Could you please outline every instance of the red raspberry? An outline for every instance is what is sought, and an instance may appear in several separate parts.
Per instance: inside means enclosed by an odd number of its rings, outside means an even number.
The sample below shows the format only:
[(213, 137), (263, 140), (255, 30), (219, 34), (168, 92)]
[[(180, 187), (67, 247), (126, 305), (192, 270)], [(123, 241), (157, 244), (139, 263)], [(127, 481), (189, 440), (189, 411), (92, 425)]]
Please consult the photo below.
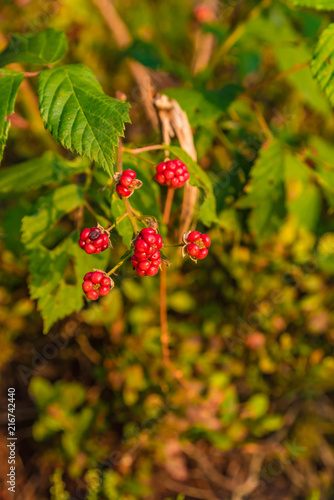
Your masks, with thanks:
[(109, 238), (107, 234), (101, 232), (99, 228), (94, 227), (92, 228), (87, 228), (81, 231), (80, 236), (79, 242), (79, 246), (84, 249), (87, 254), (96, 254), (107, 249), (109, 245)]
[(200, 249), (199, 248), (195, 243), (191, 243), (187, 246), (187, 250), (188, 254), (192, 256), (193, 257), (197, 257), (198, 254)]
[(122, 197), (129, 197), (133, 193), (134, 189), (138, 189), (142, 184), (140, 180), (136, 180), (136, 172), (129, 169), (124, 171), (120, 175), (120, 173), (115, 174), (114, 179), (116, 183), (116, 192)]
[(109, 276), (104, 273), (100, 271), (96, 271), (88, 273), (84, 276), (84, 280), (82, 286), (82, 288), (85, 293), (87, 298), (91, 300), (98, 300), (99, 296), (103, 296), (107, 295), (114, 286), (114, 282)]
[(161, 249), (163, 244), (162, 237), (152, 228), (144, 228), (138, 235), (133, 245), (134, 247), (134, 255), (131, 260), (132, 266), (140, 276), (153, 276), (158, 273), (161, 262), (161, 255), (159, 250)]
[(155, 178), (158, 183), (162, 185), (166, 185), (172, 188), (181, 188), (184, 184), (190, 177), (187, 167), (181, 160), (177, 159), (176, 160), (159, 163), (156, 167), (156, 174)]
[(132, 191), (126, 187), (121, 186), (123, 185), (118, 185), (116, 188), (117, 193), (122, 197), (129, 197), (131, 195)]
[(194, 242), (200, 239), (201, 235), (202, 234), (198, 231), (193, 231), (188, 234), (187, 238), (189, 242)]
[(202, 234), (198, 231), (192, 231), (182, 237), (185, 244), (185, 248), (189, 256), (194, 260), (198, 259), (202, 260), (209, 254), (207, 249), (211, 244), (211, 240), (209, 236), (205, 234)]

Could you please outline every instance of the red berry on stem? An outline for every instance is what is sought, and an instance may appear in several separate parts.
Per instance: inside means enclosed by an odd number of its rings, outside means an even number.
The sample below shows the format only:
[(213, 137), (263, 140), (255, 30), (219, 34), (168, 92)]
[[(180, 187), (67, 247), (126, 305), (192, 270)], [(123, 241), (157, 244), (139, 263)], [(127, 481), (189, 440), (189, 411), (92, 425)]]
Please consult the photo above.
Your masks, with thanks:
[(198, 253), (197, 258), (198, 259), (202, 260), (203, 259), (208, 255), (208, 251), (207, 248), (203, 248), (205, 249), (200, 249)]
[(99, 296), (97, 291), (95, 290), (91, 290), (86, 293), (87, 298), (91, 300), (97, 300)]
[(138, 268), (144, 271), (146, 271), (151, 267), (151, 263), (147, 260), (139, 262)]
[(84, 292), (88, 292), (88, 291), (92, 290), (94, 285), (93, 284), (90, 280), (86, 280), (88, 281), (84, 281), (82, 285), (82, 288)]
[(161, 173), (157, 173), (155, 177), (156, 181), (160, 184), (164, 185), (166, 182), (165, 176)]
[(202, 234), (201, 237), (201, 239), (206, 248), (210, 247), (211, 243), (211, 240), (209, 236), (205, 234)]
[(149, 269), (146, 272), (148, 276), (153, 276), (157, 274), (159, 270), (159, 267), (157, 266), (151, 265)]
[(151, 246), (155, 244), (156, 238), (157, 237), (153, 234), (147, 233), (143, 235), (143, 238), (146, 243)]
[(148, 227), (141, 229), (140, 235), (143, 236), (143, 235), (148, 233), (152, 234), (156, 234), (156, 231), (152, 228)]
[(96, 271), (92, 273), (91, 280), (91, 281), (96, 284), (101, 283), (102, 280), (104, 276), (102, 272)]
[(130, 186), (133, 181), (133, 178), (130, 176), (128, 176), (123, 174), (120, 180), (120, 184), (124, 187), (126, 188)]
[(96, 248), (91, 244), (86, 244), (84, 250), (85, 248), (85, 250), (87, 254), (91, 254), (95, 253)]
[(132, 179), (136, 178), (136, 172), (132, 171), (134, 170), (128, 169), (124, 171), (123, 170), (122, 176), (128, 176), (132, 178)]
[(124, 187), (120, 185), (119, 184), (116, 188), (117, 193), (121, 196), (124, 197), (129, 197), (131, 193), (131, 191), (126, 187)]
[(99, 294), (102, 296), (106, 296), (110, 291), (110, 287), (106, 286), (101, 286), (99, 289)]
[(188, 254), (192, 256), (193, 257), (197, 257), (197, 256), (199, 252), (199, 246), (194, 243), (189, 243), (191, 244), (187, 245), (187, 250)]
[(191, 232), (190, 232), (187, 238), (189, 242), (195, 242), (199, 240), (201, 236), (201, 233), (198, 231), (193, 231)]
[(135, 243), (135, 251), (138, 252), (146, 252), (148, 250), (149, 246), (147, 242), (142, 239), (137, 240)]
[(82, 230), (80, 234), (80, 239), (84, 241), (88, 238), (91, 231), (91, 229), (87, 228), (83, 230)]
[(163, 172), (166, 168), (166, 164), (167, 163), (163, 162), (159, 164), (158, 164), (156, 168), (157, 173), (163, 173)]

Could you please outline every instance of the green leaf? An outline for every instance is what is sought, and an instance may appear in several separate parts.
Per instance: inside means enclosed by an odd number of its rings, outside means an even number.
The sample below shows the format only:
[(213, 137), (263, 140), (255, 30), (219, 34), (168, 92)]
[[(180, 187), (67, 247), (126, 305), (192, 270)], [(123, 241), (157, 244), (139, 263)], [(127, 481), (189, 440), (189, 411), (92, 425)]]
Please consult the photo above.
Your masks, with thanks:
[(3, 157), (3, 153), (10, 126), (10, 121), (6, 118), (14, 112), (15, 99), (20, 85), (24, 77), (22, 73), (4, 69), (0, 69), (0, 93), (1, 97), (0, 102), (0, 162)]
[(41, 199), (38, 205), (39, 210), (38, 210), (37, 214), (24, 217), (22, 221), (22, 239), (27, 249), (32, 249), (37, 247), (40, 243), (47, 231), (60, 217), (83, 204), (83, 195), (81, 189), (75, 185), (71, 184), (53, 191), (55, 192), (46, 196)]
[(332, 105), (334, 105), (334, 86), (333, 81), (334, 71), (333, 67), (334, 61), (334, 24), (330, 24), (322, 33), (316, 46), (311, 64), (312, 74), (319, 84), (322, 90), (324, 90)]
[(49, 65), (58, 61), (63, 56), (67, 49), (67, 41), (64, 32), (50, 28), (35, 34), (14, 34), (8, 46), (0, 55), (0, 67), (11, 63), (25, 63)]
[(282, 147), (279, 141), (273, 140), (266, 148), (261, 150), (259, 155), (251, 170), (251, 180), (244, 190), (249, 194), (237, 201), (236, 207), (241, 208), (252, 208), (249, 224), (251, 230), (254, 234), (258, 242), (262, 242), (270, 236), (279, 228), (283, 221), (285, 215), (284, 200), (284, 155)]
[(58, 320), (82, 308), (83, 296), (81, 285), (83, 275), (93, 268), (103, 268), (106, 264), (108, 257), (108, 252), (104, 252), (93, 257), (86, 254), (78, 245), (78, 234), (73, 234), (52, 250), (43, 246), (42, 241), (49, 228), (56, 223), (58, 219), (70, 211), (82, 205), (83, 199), (81, 190), (76, 185), (67, 185), (56, 190), (51, 194), (42, 198), (38, 205), (39, 211), (34, 215), (24, 217), (22, 223), (22, 239), (28, 252), (29, 268), (31, 279), (29, 286), (31, 297), (37, 300), (39, 309), (44, 321), (44, 332), (47, 333), (52, 325)]
[(164, 90), (163, 93), (176, 100), (187, 115), (192, 128), (209, 121), (215, 121), (226, 111), (228, 107), (242, 90), (240, 86), (233, 84), (229, 84), (218, 90), (199, 90), (179, 87)]
[(60, 182), (72, 175), (83, 172), (88, 168), (87, 161), (80, 159), (73, 161), (68, 161), (60, 157), (55, 153), (48, 151), (38, 158), (21, 163), (1, 170), (0, 173), (0, 193), (14, 193), (25, 192), (53, 182)]
[[(103, 252), (91, 258), (78, 246), (78, 233), (66, 239), (53, 250), (47, 249), (41, 245), (29, 251), (28, 255), (29, 259), (29, 270), (32, 276), (29, 286), (31, 297), (38, 301), (38, 306), (44, 321), (43, 332), (47, 333), (52, 325), (58, 320), (63, 318), (81, 309), (83, 304), (83, 293), (81, 287), (84, 274), (95, 268), (99, 269), (105, 267), (108, 257), (108, 252)], [(72, 266), (74, 275), (67, 279), (69, 262)]]
[(318, 10), (334, 10), (334, 5), (332, 0), (287, 0), (289, 1), (287, 2), (296, 7), (301, 7), (312, 8)]
[(287, 200), (286, 204), (288, 212), (294, 216), (297, 220), (299, 225), (304, 227), (310, 231), (314, 231), (318, 224), (322, 203), (319, 189), (315, 184), (313, 180), (313, 173), (306, 164), (294, 156), (290, 153), (286, 153), (284, 162), (285, 164), (285, 185), (287, 196)]
[(130, 121), (128, 113), (129, 104), (106, 95), (90, 70), (82, 65), (69, 65), (42, 72), (39, 81), (39, 95), (41, 115), (45, 126), (63, 146), (81, 155), (85, 155), (102, 167), (111, 175), (113, 171), (114, 157), (114, 152), (117, 145), (119, 136), (124, 136), (124, 124)]
[(242, 415), (243, 418), (257, 419), (263, 416), (267, 413), (269, 406), (269, 399), (267, 395), (263, 394), (255, 394), (245, 403)]

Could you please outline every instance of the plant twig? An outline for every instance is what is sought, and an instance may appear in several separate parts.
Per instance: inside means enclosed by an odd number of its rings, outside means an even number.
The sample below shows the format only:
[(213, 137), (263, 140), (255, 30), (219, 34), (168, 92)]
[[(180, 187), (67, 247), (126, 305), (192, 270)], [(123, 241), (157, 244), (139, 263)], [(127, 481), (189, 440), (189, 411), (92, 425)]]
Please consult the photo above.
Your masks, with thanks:
[(132, 149), (124, 147), (124, 151), (133, 154), (139, 154), (146, 151), (159, 150), (164, 149), (164, 145), (150, 145), (152, 146), (147, 146), (145, 147)]
[(123, 259), (106, 274), (110, 276), (115, 273), (116, 270), (120, 267), (128, 260), (132, 257), (132, 254), (129, 254), (128, 256)]
[(257, 117), (260, 126), (263, 132), (267, 139), (271, 140), (273, 137), (268, 125), (257, 103), (247, 96), (246, 95), (242, 95), (241, 94), (240, 99), (247, 101), (250, 104), (251, 108), (255, 113)]
[(127, 213), (131, 224), (135, 233), (139, 232), (138, 231), (138, 227), (130, 204), (128, 199), (124, 198), (123, 197), (123, 202)]
[(172, 206), (174, 195), (175, 189), (168, 187), (166, 200), (165, 203), (163, 215), (163, 224), (168, 225), (170, 217)]
[(41, 72), (39, 71), (35, 72), (24, 72), (24, 77), (28, 78), (32, 77), (39, 76)]
[(271, 79), (264, 80), (264, 81), (257, 85), (250, 87), (245, 91), (244, 95), (249, 95), (250, 93), (257, 92), (257, 91), (285, 78), (290, 75), (298, 71), (305, 69), (309, 67), (310, 61), (307, 61), (303, 63), (297, 63), (293, 66), (290, 68), (280, 73)]

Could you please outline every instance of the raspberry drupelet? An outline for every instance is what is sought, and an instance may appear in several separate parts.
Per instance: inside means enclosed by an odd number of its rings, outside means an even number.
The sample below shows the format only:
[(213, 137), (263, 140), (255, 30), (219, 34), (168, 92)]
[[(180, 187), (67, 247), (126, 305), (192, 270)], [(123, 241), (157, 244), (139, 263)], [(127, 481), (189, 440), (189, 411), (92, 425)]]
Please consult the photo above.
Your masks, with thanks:
[(104, 296), (108, 295), (111, 289), (113, 288), (114, 284), (113, 280), (109, 276), (104, 273), (100, 271), (88, 272), (84, 277), (84, 280), (82, 286), (82, 288), (85, 293), (87, 298), (91, 300), (97, 300), (100, 296)]
[(92, 228), (87, 228), (81, 231), (80, 236), (79, 242), (79, 246), (84, 249), (87, 254), (96, 254), (107, 249), (109, 245), (109, 238), (107, 234), (101, 232), (100, 228), (94, 227)]
[(158, 183), (173, 188), (181, 188), (190, 177), (187, 167), (181, 160), (177, 159), (171, 161), (171, 160), (161, 163), (156, 166), (156, 172), (155, 178)]
[(140, 231), (134, 243), (134, 254), (131, 261), (133, 267), (140, 276), (153, 276), (158, 273), (161, 262), (161, 255), (159, 250), (162, 248), (163, 243), (161, 235), (159, 234), (152, 228), (147, 227)]

